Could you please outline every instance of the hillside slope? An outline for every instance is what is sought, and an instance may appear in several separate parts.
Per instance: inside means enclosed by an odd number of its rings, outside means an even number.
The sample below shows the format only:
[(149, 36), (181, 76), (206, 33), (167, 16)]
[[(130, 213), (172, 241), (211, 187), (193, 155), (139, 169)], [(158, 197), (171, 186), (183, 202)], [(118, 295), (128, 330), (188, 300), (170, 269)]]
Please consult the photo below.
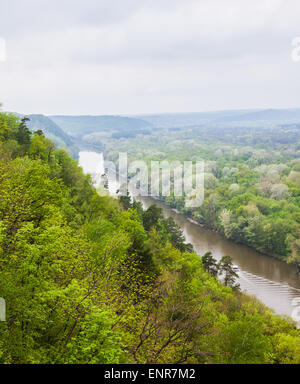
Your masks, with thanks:
[(120, 132), (129, 130), (138, 132), (139, 131), (150, 127), (152, 125), (148, 123), (141, 119), (118, 116), (49, 116), (51, 119), (53, 121), (61, 127), (65, 132), (71, 136), (77, 137), (81, 137), (88, 134), (98, 132)]
[(46, 116), (41, 114), (32, 114), (27, 116), (30, 119), (28, 123), (28, 128), (33, 132), (38, 130), (42, 130), (46, 136), (54, 142), (57, 146), (62, 147), (69, 150), (72, 155), (77, 155), (78, 150), (75, 143), (74, 139), (63, 131), (58, 125)]
[(64, 150), (54, 148), (54, 144), (41, 133), (31, 134), (25, 124), (12, 115), (0, 113), (0, 296), (6, 300), (6, 322), (0, 322), (0, 364), (31, 364), (160, 363), (300, 363), (300, 334), (291, 320), (277, 316), (255, 299), (240, 292), (234, 284), (229, 256), (223, 259), (223, 264), (217, 267), (229, 272), (224, 287), (209, 271), (214, 261), (211, 254), (206, 254), (202, 259), (193, 252), (172, 220), (166, 220), (157, 206), (150, 206), (146, 212), (126, 195), (118, 200), (98, 195), (90, 180)]

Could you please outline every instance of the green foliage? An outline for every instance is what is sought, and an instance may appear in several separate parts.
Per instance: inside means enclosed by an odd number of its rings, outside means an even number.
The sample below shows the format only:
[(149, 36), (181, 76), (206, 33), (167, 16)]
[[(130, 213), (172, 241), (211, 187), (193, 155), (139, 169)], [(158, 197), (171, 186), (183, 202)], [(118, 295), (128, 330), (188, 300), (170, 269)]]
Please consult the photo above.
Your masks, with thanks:
[(223, 256), (218, 266), (219, 273), (223, 273), (225, 274), (224, 281), (224, 285), (238, 290), (239, 286), (236, 282), (236, 278), (238, 277), (237, 273), (234, 272), (233, 267), (232, 258), (228, 255), (224, 255), (226, 256)]
[[(217, 264), (210, 253), (201, 258), (192, 251), (174, 222), (163, 218), (160, 210), (153, 206), (146, 211), (137, 203), (125, 198), (119, 201), (108, 196), (98, 196), (90, 180), (64, 150), (58, 150), (49, 139), (38, 133), (30, 135), (26, 128), (26, 121), (19, 122), (14, 116), (0, 113), (0, 294), (7, 302), (7, 321), (0, 323), (0, 363), (11, 364), (38, 363), (88, 364), (133, 363), (276, 363), (299, 362), (299, 332), (291, 321), (274, 315), (259, 302), (230, 287), (235, 286), (231, 260), (227, 255), (222, 260), (218, 270), (225, 271), (225, 287), (211, 273), (210, 267)], [(279, 219), (274, 226), (263, 219), (260, 225), (266, 226), (270, 237), (283, 231), (283, 223)], [(249, 222), (259, 214), (255, 207), (247, 206), (242, 217)], [(297, 240), (295, 236), (289, 240), (297, 253)], [(277, 201), (273, 207), (266, 207), (274, 212), (278, 208)]]
[[(234, 242), (245, 244), (261, 252), (277, 258), (300, 265), (298, 259), (293, 257), (290, 239), (299, 240), (300, 228), (300, 205), (299, 170), (300, 124), (280, 124), (274, 119), (275, 128), (270, 126), (261, 121), (257, 124), (255, 112), (253, 114), (254, 121), (248, 124), (225, 118), (224, 122), (218, 121), (219, 114), (202, 114), (143, 116), (143, 118), (154, 125), (149, 136), (131, 138), (116, 140), (106, 137), (102, 139), (110, 159), (116, 159), (118, 152), (127, 152), (130, 160), (144, 160), (150, 165), (151, 161), (174, 160), (182, 162), (189, 160), (194, 161), (202, 159), (205, 161), (205, 196), (203, 205), (198, 208), (185, 208), (187, 196), (175, 197), (172, 190), (169, 196), (160, 196), (160, 199), (170, 206), (179, 210), (208, 228), (218, 231)], [(212, 121), (214, 115), (217, 120)]]
[(204, 269), (209, 272), (215, 277), (217, 277), (219, 271), (219, 267), (217, 262), (215, 258), (213, 257), (211, 252), (207, 252), (202, 258), (202, 262), (203, 266)]

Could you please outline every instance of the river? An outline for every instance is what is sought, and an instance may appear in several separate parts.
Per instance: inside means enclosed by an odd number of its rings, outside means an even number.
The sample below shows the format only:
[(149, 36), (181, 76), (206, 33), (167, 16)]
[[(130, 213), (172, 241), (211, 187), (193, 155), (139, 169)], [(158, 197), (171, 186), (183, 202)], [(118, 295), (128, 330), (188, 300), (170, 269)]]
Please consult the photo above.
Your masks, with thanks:
[[(211, 251), (214, 257), (219, 261), (223, 255), (230, 255), (233, 259), (234, 263), (239, 267), (239, 284), (244, 292), (254, 295), (269, 307), (273, 309), (276, 313), (291, 316), (294, 310), (294, 314), (300, 313), (300, 308), (295, 305), (298, 298), (300, 307), (300, 277), (297, 275), (296, 268), (283, 262), (259, 253), (249, 247), (229, 241), (219, 234), (204, 228), (187, 220), (181, 213), (177, 213), (173, 211), (163, 203), (148, 197), (140, 197), (139, 200), (143, 203), (144, 209), (155, 203), (162, 208), (165, 217), (173, 217), (175, 221), (182, 229), (187, 242), (193, 244), (196, 253), (201, 256), (208, 251)], [(85, 173), (91, 173), (95, 181), (98, 180), (100, 175), (104, 173), (103, 160), (103, 155), (98, 153), (81, 151), (79, 155), (79, 163)], [(109, 184), (110, 192), (114, 192), (117, 186), (116, 184)]]

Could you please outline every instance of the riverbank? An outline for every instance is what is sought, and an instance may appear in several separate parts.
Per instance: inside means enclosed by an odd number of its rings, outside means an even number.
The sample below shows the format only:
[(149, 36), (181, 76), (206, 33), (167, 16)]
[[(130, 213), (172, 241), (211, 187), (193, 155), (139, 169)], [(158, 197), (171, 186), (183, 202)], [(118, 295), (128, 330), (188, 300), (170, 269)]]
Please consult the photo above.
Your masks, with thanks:
[(228, 254), (232, 257), (233, 261), (239, 268), (239, 281), (242, 291), (250, 295), (254, 295), (266, 305), (271, 308), (273, 308), (276, 313), (291, 316), (294, 309), (293, 300), (300, 297), (300, 279), (296, 271), (295, 267), (279, 260), (260, 253), (245, 245), (235, 243), (227, 239), (219, 233), (206, 228), (192, 222), (181, 212), (177, 213), (171, 207), (166, 205), (163, 201), (147, 197), (139, 197), (137, 200), (143, 204), (145, 210), (151, 205), (156, 203), (163, 211), (165, 217), (172, 217), (182, 230), (187, 242), (192, 244), (196, 252), (200, 257), (210, 250), (218, 261), (223, 256)]
[[(266, 305), (271, 308), (273, 308), (276, 313), (290, 316), (295, 308), (292, 300), (300, 298), (300, 279), (296, 272), (295, 267), (277, 259), (264, 255), (245, 245), (235, 243), (227, 239), (219, 233), (210, 230), (206, 227), (201, 226), (190, 220), (181, 212), (172, 208), (156, 198), (144, 197), (138, 198), (142, 203), (146, 210), (150, 205), (155, 204), (162, 208), (165, 217), (173, 217), (175, 221), (182, 229), (187, 242), (192, 244), (196, 252), (200, 257), (210, 250), (218, 261), (225, 255), (230, 255), (240, 271), (239, 276), (239, 282), (243, 291), (248, 294), (254, 295)], [(103, 162), (103, 155), (98, 153), (81, 153), (80, 160), (80, 164), (85, 172), (95, 174), (101, 175), (104, 169)], [(110, 188), (114, 187), (110, 184)]]
[[(194, 218), (191, 218), (191, 216), (179, 208), (175, 208), (173, 204), (169, 204), (166, 200), (156, 197), (150, 197), (157, 201), (159, 201), (169, 207), (173, 212), (182, 214), (186, 219), (192, 223), (215, 233), (217, 233), (225, 239), (230, 241), (236, 244), (245, 246), (265, 256), (279, 260), (287, 264), (287, 258), (284, 258), (279, 255), (275, 253), (269, 253), (262, 251), (262, 250), (249, 245), (249, 244), (242, 242), (238, 242), (233, 239), (229, 238), (226, 238), (223, 233), (219, 230), (215, 228), (211, 227), (206, 223), (201, 223)], [(291, 264), (297, 269), (297, 273), (299, 274), (299, 280), (300, 278), (300, 265), (299, 267), (295, 264)]]

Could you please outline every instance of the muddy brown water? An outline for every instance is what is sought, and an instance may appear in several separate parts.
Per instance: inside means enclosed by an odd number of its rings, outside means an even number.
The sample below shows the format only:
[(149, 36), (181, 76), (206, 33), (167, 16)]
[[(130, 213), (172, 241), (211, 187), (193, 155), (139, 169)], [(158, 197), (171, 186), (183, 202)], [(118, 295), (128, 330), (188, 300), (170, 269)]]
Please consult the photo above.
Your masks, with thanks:
[[(244, 292), (254, 295), (277, 313), (292, 316), (296, 319), (300, 314), (300, 278), (294, 266), (288, 265), (284, 262), (262, 254), (246, 246), (229, 241), (219, 234), (192, 223), (182, 213), (177, 213), (163, 203), (148, 197), (138, 197), (146, 209), (152, 204), (156, 204), (162, 208), (165, 217), (173, 217), (175, 221), (182, 229), (187, 242), (193, 244), (196, 253), (202, 257), (207, 251), (211, 251), (214, 257), (218, 260), (225, 255), (229, 255), (233, 258), (234, 264), (238, 266), (239, 270), (239, 284)], [(81, 166), (86, 173), (92, 173), (99, 175), (103, 170), (103, 155), (93, 152), (80, 152), (79, 162)], [(300, 320), (298, 324), (300, 327)]]

